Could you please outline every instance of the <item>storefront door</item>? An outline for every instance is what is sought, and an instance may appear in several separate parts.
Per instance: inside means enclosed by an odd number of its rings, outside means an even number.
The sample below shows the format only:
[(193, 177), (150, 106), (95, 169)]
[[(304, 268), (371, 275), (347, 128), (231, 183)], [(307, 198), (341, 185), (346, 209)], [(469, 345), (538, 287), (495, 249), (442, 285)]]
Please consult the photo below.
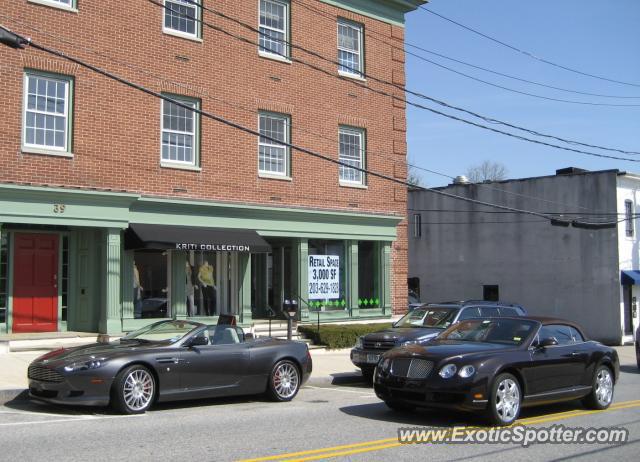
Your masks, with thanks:
[(12, 330), (16, 333), (27, 332), (48, 332), (57, 331), (58, 309), (58, 251), (59, 240), (56, 234), (16, 233), (14, 243), (15, 254), (14, 263), (13, 314)]

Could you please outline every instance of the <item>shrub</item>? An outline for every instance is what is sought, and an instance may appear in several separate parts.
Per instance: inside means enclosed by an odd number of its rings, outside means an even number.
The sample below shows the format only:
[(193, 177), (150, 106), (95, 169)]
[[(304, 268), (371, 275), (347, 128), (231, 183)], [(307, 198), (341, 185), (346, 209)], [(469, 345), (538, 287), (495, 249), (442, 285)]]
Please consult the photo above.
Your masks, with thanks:
[(321, 325), (319, 331), (317, 325), (308, 325), (298, 326), (298, 332), (304, 337), (311, 340), (314, 345), (325, 345), (330, 349), (350, 348), (354, 346), (358, 337), (370, 333), (382, 330), (391, 326), (391, 323), (376, 323), (374, 324), (355, 324), (333, 325)]

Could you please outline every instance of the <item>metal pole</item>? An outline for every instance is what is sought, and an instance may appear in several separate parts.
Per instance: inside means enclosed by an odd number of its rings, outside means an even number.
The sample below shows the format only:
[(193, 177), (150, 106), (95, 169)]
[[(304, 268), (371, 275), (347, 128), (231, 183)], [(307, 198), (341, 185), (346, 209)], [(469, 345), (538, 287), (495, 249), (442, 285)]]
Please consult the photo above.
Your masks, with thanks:
[(287, 338), (288, 340), (292, 340), (292, 317), (289, 315), (287, 315)]

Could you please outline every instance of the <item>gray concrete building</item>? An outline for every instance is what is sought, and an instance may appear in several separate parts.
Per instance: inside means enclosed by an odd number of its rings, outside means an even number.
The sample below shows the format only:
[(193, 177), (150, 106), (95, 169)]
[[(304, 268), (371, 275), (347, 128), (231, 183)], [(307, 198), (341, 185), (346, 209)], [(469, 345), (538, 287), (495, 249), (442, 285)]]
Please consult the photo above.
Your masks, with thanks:
[[(640, 176), (616, 170), (592, 171), (570, 168), (557, 171), (555, 175), (475, 184), (454, 184), (437, 189), (448, 194), (513, 208), (553, 215), (557, 220), (554, 224), (542, 217), (507, 211), (427, 191), (410, 191), (408, 200), (409, 236), (409, 281), (419, 290), (422, 301), (432, 302), (468, 299), (498, 299), (523, 304), (531, 314), (556, 316), (580, 322), (591, 338), (610, 344), (619, 344), (631, 340), (631, 335), (638, 327), (637, 300), (640, 294), (640, 254), (636, 216), (640, 195)], [(616, 222), (611, 226), (579, 226), (584, 223)], [(559, 226), (573, 221), (579, 224)]]

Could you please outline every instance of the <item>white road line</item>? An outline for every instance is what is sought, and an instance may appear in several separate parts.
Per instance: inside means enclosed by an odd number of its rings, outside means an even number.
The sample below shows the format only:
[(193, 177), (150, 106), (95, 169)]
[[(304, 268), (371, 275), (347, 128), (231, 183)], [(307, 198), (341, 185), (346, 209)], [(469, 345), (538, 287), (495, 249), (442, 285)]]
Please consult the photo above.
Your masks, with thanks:
[[(0, 411), (0, 414), (28, 415), (31, 416), (45, 416), (60, 417), (64, 417), (64, 414), (57, 413), (46, 413), (35, 411)], [(69, 415), (69, 418), (92, 418), (88, 415), (74, 414), (75, 415)]]
[[(91, 415), (74, 417), (59, 419), (44, 420), (36, 421), (16, 422), (0, 423), (0, 427), (7, 426), (14, 426), (29, 425), (53, 423), (70, 422), (78, 421), (82, 421), (86, 422), (90, 420), (96, 421), (113, 419), (132, 418), (144, 417), (146, 414), (136, 414), (132, 415), (110, 416)], [(23, 415), (30, 415), (27, 413), (17, 413)]]
[(319, 387), (308, 385), (303, 388), (319, 389), (323, 390), (338, 391), (348, 393), (353, 393), (368, 397), (376, 396), (375, 393), (365, 394), (364, 395), (362, 391), (348, 390), (338, 388), (328, 387)]

